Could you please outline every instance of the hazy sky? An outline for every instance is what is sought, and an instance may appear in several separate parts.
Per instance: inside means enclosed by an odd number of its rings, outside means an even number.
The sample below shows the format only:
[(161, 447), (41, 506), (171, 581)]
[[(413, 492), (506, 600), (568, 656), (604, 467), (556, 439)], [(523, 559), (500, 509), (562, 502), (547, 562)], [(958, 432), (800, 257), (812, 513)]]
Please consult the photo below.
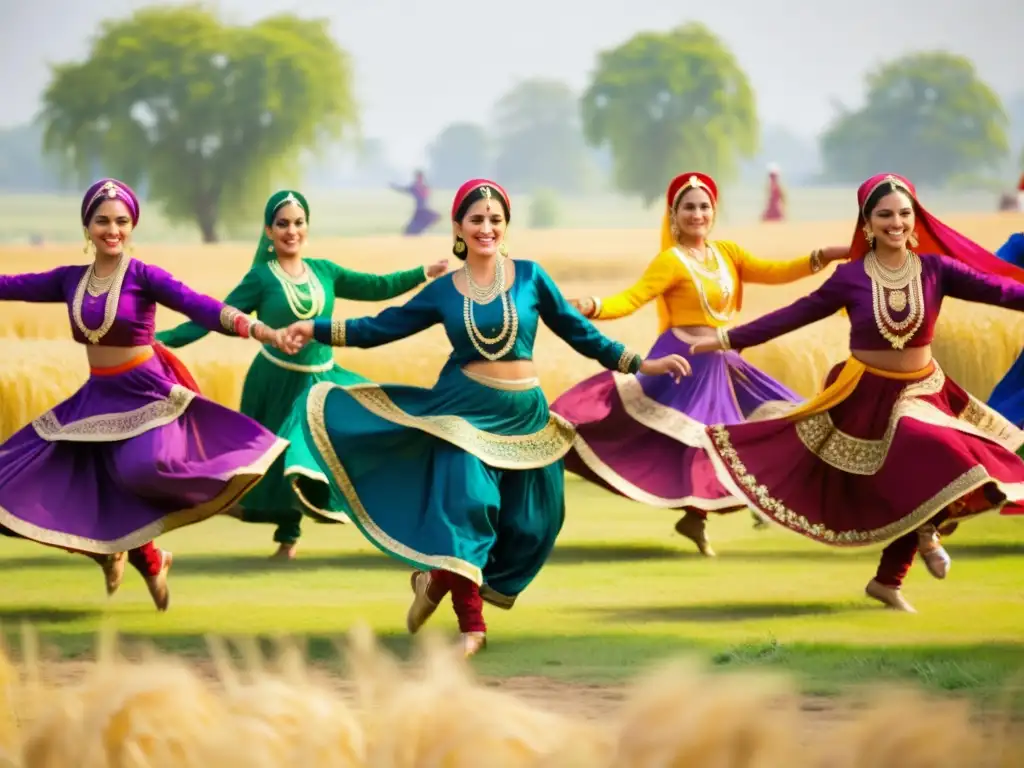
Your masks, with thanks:
[[(834, 99), (856, 106), (863, 95), (863, 75), (881, 61), (908, 51), (941, 48), (972, 57), (982, 77), (1005, 96), (1024, 88), (1024, 2), (1017, 0), (908, 0), (841, 2), (834, 0), (708, 0), (699, 3), (676, 0), (506, 0), (502, 2), (456, 2), (452, 0), (223, 0), (207, 2), (233, 21), (245, 22), (279, 11), (329, 18), (335, 38), (353, 56), (365, 134), (384, 139), (396, 164), (407, 167), (420, 163), (424, 146), (448, 123), (457, 120), (488, 121), (494, 101), (518, 80), (533, 76), (557, 77), (582, 90), (601, 50), (616, 46), (640, 30), (663, 30), (691, 19), (705, 22), (731, 49), (755, 86), (762, 123), (782, 124), (803, 135), (813, 136), (831, 119)], [(20, 124), (34, 115), (49, 75), (48, 63), (82, 58), (99, 18), (121, 16), (152, 3), (137, 0), (0, 0), (5, 42), (0, 48), (0, 65), (4, 83), (0, 125)]]

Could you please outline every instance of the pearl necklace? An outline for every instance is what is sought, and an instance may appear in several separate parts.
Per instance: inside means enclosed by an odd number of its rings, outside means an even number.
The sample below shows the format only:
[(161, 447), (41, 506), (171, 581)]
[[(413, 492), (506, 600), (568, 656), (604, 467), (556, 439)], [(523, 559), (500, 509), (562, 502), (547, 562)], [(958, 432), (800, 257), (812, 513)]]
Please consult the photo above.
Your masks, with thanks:
[[(727, 322), (734, 314), (732, 303), (734, 297), (735, 285), (728, 267), (712, 246), (706, 245), (705, 260), (699, 260), (689, 255), (697, 249), (687, 248), (685, 253), (682, 248), (677, 248), (676, 251), (681, 261), (689, 272), (703, 309), (708, 316), (721, 322)], [(712, 307), (701, 279), (706, 278), (717, 286), (721, 297), (722, 308), (717, 310)], [(709, 261), (706, 256), (709, 252), (713, 258)]]
[[(925, 316), (925, 308), (921, 278), (922, 271), (920, 259), (915, 253), (909, 251), (903, 265), (896, 269), (887, 268), (878, 259), (873, 250), (865, 256), (865, 271), (872, 283), (872, 305), (876, 326), (883, 337), (896, 349), (902, 349), (921, 327)], [(909, 304), (910, 308), (905, 320), (896, 322), (889, 311), (899, 312), (906, 309)], [(886, 296), (886, 290), (891, 292)]]
[[(478, 353), (487, 360), (495, 361), (505, 356), (513, 346), (517, 336), (519, 319), (513, 302), (511, 302), (505, 289), (505, 258), (499, 255), (496, 262), (495, 277), (489, 286), (482, 288), (473, 279), (468, 263), (463, 267), (470, 296), (464, 296), (463, 309), (464, 323), (471, 342)], [(499, 296), (502, 304), (502, 326), (496, 337), (485, 336), (476, 324), (472, 304), (486, 305)], [(490, 352), (484, 349), (482, 344), (494, 345), (500, 343), (504, 338), (504, 343), (498, 352)]]
[[(278, 260), (274, 259), (269, 263), (270, 269), (281, 286), (290, 310), (298, 320), (308, 320), (320, 314), (325, 306), (326, 298), (322, 284), (311, 272), (308, 265), (304, 265), (304, 273), (302, 277), (296, 278), (288, 274), (283, 268)], [(306, 300), (299, 291), (300, 285), (307, 285), (309, 290), (308, 306), (303, 306)]]
[[(71, 313), (73, 322), (86, 339), (93, 344), (97, 344), (109, 331), (115, 322), (124, 278), (131, 260), (127, 255), (122, 254), (121, 258), (111, 275), (103, 278), (95, 278), (95, 264), (86, 270), (79, 282), (72, 301)], [(87, 291), (94, 297), (107, 293), (104, 305), (104, 318), (99, 328), (94, 330), (87, 328), (82, 315), (85, 295)]]

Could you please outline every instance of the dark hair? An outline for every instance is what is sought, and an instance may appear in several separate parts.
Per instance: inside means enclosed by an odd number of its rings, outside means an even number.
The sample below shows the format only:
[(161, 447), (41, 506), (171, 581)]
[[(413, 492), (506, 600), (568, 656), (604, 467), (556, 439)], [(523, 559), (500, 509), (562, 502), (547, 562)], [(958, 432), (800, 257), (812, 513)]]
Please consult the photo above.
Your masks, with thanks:
[(695, 190), (704, 192), (707, 196), (713, 209), (716, 207), (716, 202), (714, 197), (709, 190), (704, 187), (700, 186), (695, 187), (691, 186), (686, 186), (677, 196), (673, 204), (672, 212), (677, 213), (678, 209), (686, 195)]
[(863, 213), (865, 220), (869, 219), (872, 213), (877, 206), (881, 199), (895, 192), (901, 193), (909, 199), (916, 212), (916, 201), (910, 191), (898, 183), (886, 182), (879, 185), (869, 196), (865, 202), (863, 208)]
[[(479, 200), (484, 198), (481, 186), (468, 193), (457, 208), (453, 217), (453, 221), (461, 223), (465, 217), (470, 207)], [(500, 203), (505, 216), (506, 222), (510, 222), (510, 212), (508, 204), (503, 195), (492, 187), (492, 197), (496, 197)], [(453, 255), (457, 258), (464, 261), (467, 257), (467, 251), (464, 249), (461, 253), (456, 250), (456, 245), (461, 241), (465, 247), (464, 242), (461, 237), (456, 237), (452, 250)]]

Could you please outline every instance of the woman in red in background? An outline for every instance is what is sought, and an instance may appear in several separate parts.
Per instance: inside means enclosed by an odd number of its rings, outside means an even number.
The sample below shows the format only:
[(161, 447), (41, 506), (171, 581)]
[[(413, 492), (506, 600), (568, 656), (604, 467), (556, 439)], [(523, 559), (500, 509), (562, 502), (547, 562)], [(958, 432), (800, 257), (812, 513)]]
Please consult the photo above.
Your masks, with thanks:
[(767, 206), (762, 216), (762, 221), (783, 221), (785, 218), (785, 194), (781, 182), (779, 169), (777, 165), (771, 164), (768, 168), (769, 177), (768, 188), (768, 199)]
[(848, 548), (886, 543), (876, 575), (867, 585), (866, 594), (891, 608), (914, 612), (899, 590), (918, 550), (932, 575), (944, 579), (951, 563), (938, 534), (950, 532), (959, 520), (990, 510), (1019, 514), (1024, 496), (1024, 461), (1014, 453), (1024, 444), (1024, 433), (950, 380), (933, 360), (930, 347), (943, 297), (1024, 310), (1024, 270), (1006, 263), (937, 220), (922, 207), (910, 182), (895, 175), (876, 175), (858, 189), (859, 214), (850, 256), (818, 290), (782, 309), (695, 345), (693, 353), (753, 347), (845, 309), (851, 322), (850, 358), (830, 371), (823, 393), (777, 418), (734, 425), (713, 425), (707, 429), (709, 452), (721, 481), (766, 519), (823, 544)]

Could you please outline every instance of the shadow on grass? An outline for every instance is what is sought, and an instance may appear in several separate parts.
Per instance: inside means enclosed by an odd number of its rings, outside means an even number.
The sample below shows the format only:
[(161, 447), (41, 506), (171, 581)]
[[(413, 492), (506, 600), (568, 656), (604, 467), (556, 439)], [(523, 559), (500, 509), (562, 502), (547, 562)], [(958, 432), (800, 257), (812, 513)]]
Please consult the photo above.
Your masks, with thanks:
[(86, 609), (75, 609), (59, 607), (39, 606), (2, 606), (0, 610), (0, 624), (7, 626), (18, 626), (24, 622), (31, 624), (55, 624), (70, 623), (82, 620), (99, 618), (102, 614), (100, 610)]
[(597, 616), (600, 620), (624, 623), (647, 622), (685, 622), (704, 621), (715, 622), (738, 621), (772, 618), (786, 618), (876, 610), (874, 606), (849, 603), (809, 602), (744, 602), (721, 603), (690, 605), (650, 606), (631, 608), (586, 608), (582, 612)]

